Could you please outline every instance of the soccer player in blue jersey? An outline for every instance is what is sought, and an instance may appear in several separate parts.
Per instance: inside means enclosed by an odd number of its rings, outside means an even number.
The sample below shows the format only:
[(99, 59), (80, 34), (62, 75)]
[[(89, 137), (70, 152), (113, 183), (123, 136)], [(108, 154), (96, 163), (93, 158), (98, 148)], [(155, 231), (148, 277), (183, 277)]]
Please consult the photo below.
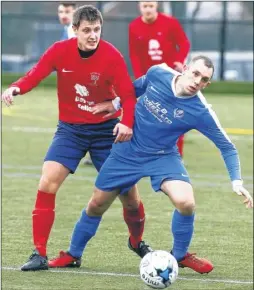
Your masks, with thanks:
[[(214, 71), (213, 61), (204, 56), (196, 56), (187, 67), (186, 65), (182, 74), (170, 69), (166, 64), (156, 65), (150, 68), (146, 74), (134, 82), (136, 94), (139, 98), (135, 112), (135, 121), (132, 140), (126, 142), (114, 144), (110, 155), (102, 167), (96, 181), (93, 195), (85, 211), (88, 219), (92, 222), (93, 218), (102, 216), (118, 195), (126, 192), (143, 177), (150, 176), (152, 186), (155, 191), (162, 191), (167, 195), (175, 207), (172, 220), (172, 230), (174, 241), (172, 252), (181, 267), (188, 267), (199, 273), (207, 273), (213, 270), (213, 266), (211, 262), (188, 252), (194, 230), (195, 202), (194, 195), (189, 176), (184, 166), (176, 145), (178, 138), (192, 129), (196, 129), (210, 139), (220, 150), (227, 168), (232, 183), (233, 191), (245, 198), (244, 203), (248, 209), (253, 207), (253, 201), (251, 195), (243, 186), (238, 153), (235, 147), (221, 126), (217, 117), (200, 91), (209, 85)], [(88, 241), (92, 237), (87, 229), (80, 226), (78, 222), (74, 230), (68, 253), (80, 264), (80, 258)], [(93, 228), (93, 233), (95, 233), (99, 225), (98, 219)]]

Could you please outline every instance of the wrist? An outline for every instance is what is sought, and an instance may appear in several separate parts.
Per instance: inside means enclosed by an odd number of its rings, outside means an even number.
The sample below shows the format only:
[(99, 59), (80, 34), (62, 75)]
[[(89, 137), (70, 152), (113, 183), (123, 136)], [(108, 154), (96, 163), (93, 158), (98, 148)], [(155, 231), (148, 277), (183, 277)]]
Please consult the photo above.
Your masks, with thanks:
[(233, 179), (232, 184), (233, 187), (238, 186), (242, 186), (243, 185), (243, 181), (241, 180), (234, 180)]
[(121, 107), (120, 101), (120, 97), (116, 97), (116, 98), (112, 100), (113, 107), (114, 107), (117, 112)]

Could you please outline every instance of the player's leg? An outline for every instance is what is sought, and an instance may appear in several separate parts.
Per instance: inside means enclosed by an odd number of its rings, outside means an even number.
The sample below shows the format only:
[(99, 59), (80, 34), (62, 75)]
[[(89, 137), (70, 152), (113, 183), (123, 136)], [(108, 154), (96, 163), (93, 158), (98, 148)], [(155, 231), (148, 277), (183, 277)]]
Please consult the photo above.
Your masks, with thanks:
[(63, 182), (70, 172), (74, 173), (81, 159), (84, 155), (84, 153), (76, 144), (73, 140), (73, 136), (67, 132), (66, 133), (64, 128), (60, 125), (56, 133), (52, 143), (46, 155), (42, 170), (42, 175), (39, 184), (35, 205), (32, 213), (33, 229), (33, 238), (35, 250), (27, 262), (22, 266), (21, 270), (26, 271), (31, 271), (47, 269), (48, 267), (47, 263), (46, 250), (47, 243), (52, 226), (54, 222), (55, 214), (55, 197), (58, 190)]
[(126, 192), (141, 178), (135, 164), (132, 168), (126, 168), (126, 164), (123, 164), (122, 161), (110, 155), (102, 167), (96, 181), (95, 185), (96, 187), (92, 196), (86, 209), (83, 210), (81, 215), (73, 230), (70, 246), (67, 252), (60, 252), (60, 256), (48, 262), (50, 267), (79, 267), (81, 264), (81, 257), (89, 240), (95, 235), (101, 220), (102, 215), (106, 211), (118, 194), (119, 192)]
[(151, 175), (152, 185), (155, 191), (163, 191), (170, 198), (176, 209), (174, 212), (172, 220), (172, 231), (174, 239), (174, 243), (172, 251), (173, 254), (179, 263), (179, 266), (189, 267), (200, 273), (205, 273), (211, 271), (213, 268), (210, 262), (204, 259), (201, 259), (188, 253), (188, 249), (190, 245), (193, 234), (194, 227), (195, 207), (195, 202), (193, 190), (190, 182), (189, 177), (180, 157), (172, 154), (162, 157), (159, 159), (154, 161), (154, 164), (150, 164), (154, 170), (153, 174)]
[(128, 247), (138, 255), (142, 258), (146, 254), (152, 250), (148, 244), (143, 241), (143, 236), (145, 220), (145, 213), (143, 204), (138, 191), (137, 185), (135, 185), (126, 193), (119, 195), (119, 198), (122, 203), (123, 207), (123, 213), (124, 219), (129, 231)]
[(181, 180), (165, 180), (161, 185), (161, 190), (166, 193), (175, 207), (176, 208), (173, 214), (172, 223), (172, 231), (174, 238), (174, 243), (172, 251), (174, 256), (178, 261), (182, 260), (188, 251), (194, 231), (195, 203), (192, 187), (189, 183)]
[[(123, 217), (126, 224), (128, 228), (130, 236), (128, 243), (129, 247), (139, 249), (145, 243), (142, 243), (142, 238), (144, 230), (145, 216), (144, 207), (139, 194), (137, 186), (132, 187), (128, 193), (118, 195), (123, 207)], [(101, 167), (108, 157), (110, 153), (115, 137), (112, 133), (117, 121), (113, 120), (104, 124), (100, 131), (100, 134), (97, 138), (98, 130), (95, 131), (93, 141), (91, 145), (90, 152), (91, 157), (96, 168), (99, 172)], [(124, 145), (124, 154), (126, 155), (129, 149), (128, 147), (128, 143), (124, 144), (120, 144), (122, 148)]]
[(211, 262), (206, 259), (197, 257), (196, 254), (190, 254), (188, 251), (191, 241), (193, 234), (194, 226), (194, 222), (195, 212), (194, 214), (195, 204), (194, 195), (192, 187), (188, 182), (180, 180), (165, 180), (161, 186), (161, 190), (168, 195), (170, 199), (176, 208), (173, 214), (172, 223), (172, 230), (174, 241), (172, 252), (178, 262), (180, 267), (188, 267), (201, 274), (210, 272), (213, 270), (213, 266)]
[(178, 150), (181, 156), (183, 157), (183, 153), (184, 143), (184, 135), (181, 135), (178, 140), (177, 142)]

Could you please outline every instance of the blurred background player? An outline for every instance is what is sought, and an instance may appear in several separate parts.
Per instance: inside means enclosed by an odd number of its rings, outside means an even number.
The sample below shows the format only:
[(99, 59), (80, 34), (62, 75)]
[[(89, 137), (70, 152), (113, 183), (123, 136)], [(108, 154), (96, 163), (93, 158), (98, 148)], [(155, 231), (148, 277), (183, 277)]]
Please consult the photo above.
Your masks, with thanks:
[[(38, 186), (36, 200), (32, 214), (32, 221), (34, 250), (27, 262), (21, 267), (22, 271), (48, 270), (47, 251), (47, 243), (55, 218), (55, 204), (56, 194), (68, 175), (75, 172), (82, 158), (89, 151), (98, 172), (109, 154), (113, 143), (126, 141), (131, 138), (134, 119), (134, 112), (136, 101), (134, 90), (123, 56), (113, 45), (101, 39), (101, 32), (103, 21), (102, 16), (98, 9), (91, 5), (85, 5), (75, 10), (73, 17), (73, 28), (77, 37), (55, 43), (48, 48), (37, 63), (26, 75), (15, 82), (3, 92), (2, 99), (8, 107), (13, 104), (14, 96), (29, 92), (53, 71), (57, 71), (57, 83), (59, 110), (59, 121), (57, 130), (44, 160), (41, 177)], [(144, 208), (135, 186), (124, 196), (119, 197), (123, 205), (123, 215), (128, 227), (130, 234), (129, 240), (136, 253), (145, 253), (148, 247), (141, 239), (143, 232), (145, 219)], [(86, 216), (84, 211), (81, 221), (75, 227), (84, 228), (88, 231), (89, 235), (93, 235), (93, 230), (90, 224), (99, 222), (99, 218), (85, 220)], [(93, 114), (93, 105), (105, 101), (114, 113), (109, 116), (108, 111), (100, 114)], [(115, 92), (120, 96), (123, 109), (122, 120), (119, 122), (120, 111), (116, 112), (111, 101), (115, 98)], [(95, 204), (100, 205), (100, 197)]]
[[(135, 78), (138, 78), (145, 74), (151, 66), (162, 63), (165, 63), (178, 72), (182, 72), (184, 62), (190, 50), (190, 43), (179, 21), (174, 17), (158, 12), (158, 2), (139, 2), (139, 8), (142, 15), (132, 21), (129, 26), (129, 54), (133, 71)], [(184, 135), (182, 135), (177, 142), (179, 153), (183, 156)]]
[(64, 27), (63, 36), (62, 34), (61, 40), (64, 40), (69, 39), (76, 36), (73, 30), (72, 25), (73, 14), (76, 8), (76, 4), (72, 2), (62, 2), (64, 3), (60, 3), (58, 7), (58, 14), (60, 25), (61, 23)]
[[(70, 2), (62, 2), (64, 3), (60, 3), (58, 7), (58, 13), (59, 21), (63, 26), (64, 24), (64, 31), (61, 40), (64, 40), (69, 39), (76, 36), (75, 35), (75, 34), (72, 27), (72, 21), (74, 12), (76, 8), (76, 3)], [(84, 164), (87, 165), (93, 165), (91, 158), (89, 154), (87, 154), (83, 161)]]

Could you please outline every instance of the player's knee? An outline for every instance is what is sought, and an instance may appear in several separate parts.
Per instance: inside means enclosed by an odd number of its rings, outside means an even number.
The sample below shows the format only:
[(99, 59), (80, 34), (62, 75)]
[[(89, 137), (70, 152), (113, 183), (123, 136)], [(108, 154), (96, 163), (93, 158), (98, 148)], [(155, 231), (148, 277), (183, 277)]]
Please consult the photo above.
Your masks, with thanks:
[(52, 175), (43, 174), (41, 177), (39, 184), (39, 190), (46, 192), (53, 193), (57, 192), (61, 184), (60, 180), (54, 175), (50, 176)]
[(181, 200), (176, 203), (176, 208), (183, 214), (190, 215), (194, 213), (195, 209), (195, 204), (194, 200)]
[(104, 214), (102, 213), (104, 213), (106, 209), (104, 203), (103, 203), (97, 199), (93, 198), (89, 201), (89, 202), (86, 210), (87, 214), (91, 216), (100, 216)]
[(124, 208), (129, 211), (133, 211), (138, 210), (139, 206), (141, 201), (140, 198), (129, 198), (125, 197), (127, 198), (120, 198), (121, 202), (122, 202), (123, 208)]

